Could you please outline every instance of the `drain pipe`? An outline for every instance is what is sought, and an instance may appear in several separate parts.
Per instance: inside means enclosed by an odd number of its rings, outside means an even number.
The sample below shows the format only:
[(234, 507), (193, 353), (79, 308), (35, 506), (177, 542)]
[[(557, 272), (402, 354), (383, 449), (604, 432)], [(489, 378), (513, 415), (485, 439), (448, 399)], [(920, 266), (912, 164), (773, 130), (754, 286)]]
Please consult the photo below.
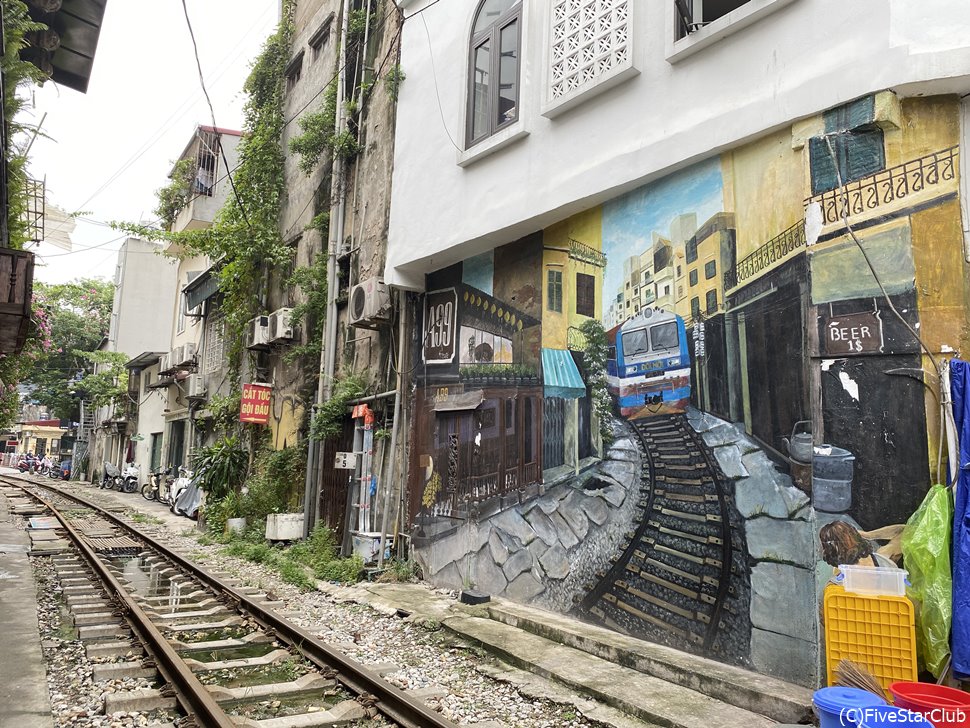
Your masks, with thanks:
[[(337, 252), (344, 236), (346, 207), (345, 160), (335, 153), (333, 163), (331, 194), (331, 208), (327, 260), (327, 306), (325, 322), (321, 343), (321, 352), (316, 399), (312, 412), (316, 413), (317, 408), (331, 397), (336, 358), (335, 354), (337, 333), (336, 314), (337, 284)], [(309, 440), (304, 509), (304, 532), (306, 536), (319, 519), (319, 485), (324, 465), (322, 461), (322, 445), (319, 441)], [(344, 0), (342, 11), (340, 49), (338, 56), (337, 114), (335, 131), (338, 135), (346, 129), (346, 114), (344, 106), (344, 98), (346, 82), (346, 64), (342, 56), (346, 53), (350, 8), (350, 0)]]
[(378, 559), (378, 569), (383, 568), (392, 491), (395, 486), (395, 480), (398, 476), (396, 465), (398, 461), (396, 450), (400, 426), (402, 393), (404, 384), (405, 327), (406, 311), (404, 303), (406, 294), (400, 289), (397, 294), (399, 315), (398, 336), (398, 352), (396, 366), (396, 385), (393, 420), (390, 448), (390, 465), (388, 477), (385, 483), (385, 490), (382, 511), (381, 535)]

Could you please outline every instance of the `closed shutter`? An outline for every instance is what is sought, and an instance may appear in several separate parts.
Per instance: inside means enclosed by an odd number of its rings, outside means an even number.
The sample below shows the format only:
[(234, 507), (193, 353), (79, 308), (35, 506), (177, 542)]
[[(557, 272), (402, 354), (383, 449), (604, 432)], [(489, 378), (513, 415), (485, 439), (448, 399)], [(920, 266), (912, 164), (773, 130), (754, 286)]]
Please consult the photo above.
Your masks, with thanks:
[(576, 277), (576, 314), (593, 318), (595, 315), (595, 278), (590, 275), (578, 273)]

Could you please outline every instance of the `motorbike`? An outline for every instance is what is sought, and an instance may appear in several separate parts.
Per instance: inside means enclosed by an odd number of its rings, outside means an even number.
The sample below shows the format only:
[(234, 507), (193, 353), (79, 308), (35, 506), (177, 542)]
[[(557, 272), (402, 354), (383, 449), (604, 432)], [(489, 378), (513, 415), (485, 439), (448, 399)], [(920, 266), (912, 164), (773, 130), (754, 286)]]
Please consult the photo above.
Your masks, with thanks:
[[(196, 520), (202, 499), (202, 492), (200, 485), (202, 478), (202, 471), (194, 474), (190, 471), (185, 471), (187, 476), (177, 479), (173, 485), (173, 499), (170, 508), (173, 513)], [(180, 486), (179, 481), (184, 481)]]
[(18, 463), (17, 467), (20, 473), (26, 473), (31, 468), (30, 461), (26, 459), (21, 459)]
[(141, 494), (146, 500), (159, 502), (171, 506), (173, 500), (172, 495), (174, 480), (166, 469), (159, 469), (152, 472), (150, 478), (150, 482), (143, 485), (141, 489)]
[(117, 466), (104, 460), (104, 472), (101, 483), (99, 487), (103, 489), (116, 489), (120, 490), (123, 482), (121, 472)]
[(138, 492), (139, 470), (138, 466), (133, 463), (128, 463), (122, 476), (122, 483), (121, 487), (124, 493), (133, 493)]

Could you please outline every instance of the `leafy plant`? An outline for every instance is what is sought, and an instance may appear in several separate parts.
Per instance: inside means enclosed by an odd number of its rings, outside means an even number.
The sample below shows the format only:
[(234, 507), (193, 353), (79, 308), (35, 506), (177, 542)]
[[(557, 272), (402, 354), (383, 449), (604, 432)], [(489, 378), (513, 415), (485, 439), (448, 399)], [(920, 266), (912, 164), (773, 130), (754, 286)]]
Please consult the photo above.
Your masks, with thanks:
[[(193, 461), (195, 472), (199, 473), (200, 486), (206, 493), (208, 498), (219, 500), (226, 498), (231, 495), (235, 497), (245, 478), (248, 465), (248, 457), (237, 436), (223, 436), (212, 445), (200, 448), (196, 451)], [(228, 517), (237, 517), (242, 514), (237, 515)]]
[(337, 380), (333, 388), (331, 398), (319, 407), (312, 419), (310, 435), (311, 439), (322, 440), (340, 435), (349, 401), (362, 397), (365, 391), (364, 381), (359, 376), (349, 376), (343, 379)]
[(392, 101), (397, 103), (400, 87), (406, 77), (399, 64), (396, 64), (388, 69), (384, 77), (385, 88)]
[(608, 352), (608, 344), (605, 330), (598, 320), (588, 319), (580, 326), (580, 330), (586, 341), (586, 346), (584, 351), (583, 376), (592, 400), (593, 410), (598, 417), (600, 433), (605, 447), (611, 444), (614, 438), (612, 427), (612, 402), (607, 388), (606, 367)]
[(315, 111), (304, 114), (299, 118), (298, 123), (302, 133), (292, 138), (289, 143), (289, 148), (292, 153), (300, 155), (300, 169), (308, 176), (312, 174), (324, 152), (332, 150), (335, 131), (337, 103), (337, 84), (335, 80), (327, 86), (320, 107)]
[(87, 374), (76, 383), (75, 389), (95, 407), (104, 407), (113, 404), (118, 405), (126, 402), (127, 394), (128, 372), (125, 366), (129, 357), (122, 352), (104, 351), (95, 351), (89, 352), (75, 351), (75, 355), (93, 365), (94, 371)]
[(171, 228), (178, 215), (186, 206), (191, 198), (191, 186), (194, 179), (195, 163), (192, 159), (185, 158), (176, 162), (170, 175), (171, 181), (168, 185), (156, 191), (158, 205), (154, 211), (166, 229)]

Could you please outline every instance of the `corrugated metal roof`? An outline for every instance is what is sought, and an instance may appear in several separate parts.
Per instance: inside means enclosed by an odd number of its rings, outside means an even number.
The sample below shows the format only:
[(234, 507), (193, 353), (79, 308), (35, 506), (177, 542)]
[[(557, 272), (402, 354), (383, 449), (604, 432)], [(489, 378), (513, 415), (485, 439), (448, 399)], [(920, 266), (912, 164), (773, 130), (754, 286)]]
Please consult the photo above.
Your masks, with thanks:
[(566, 399), (577, 399), (586, 396), (586, 387), (571, 353), (565, 350), (542, 348), (542, 360), (544, 391), (544, 397), (556, 397)]

